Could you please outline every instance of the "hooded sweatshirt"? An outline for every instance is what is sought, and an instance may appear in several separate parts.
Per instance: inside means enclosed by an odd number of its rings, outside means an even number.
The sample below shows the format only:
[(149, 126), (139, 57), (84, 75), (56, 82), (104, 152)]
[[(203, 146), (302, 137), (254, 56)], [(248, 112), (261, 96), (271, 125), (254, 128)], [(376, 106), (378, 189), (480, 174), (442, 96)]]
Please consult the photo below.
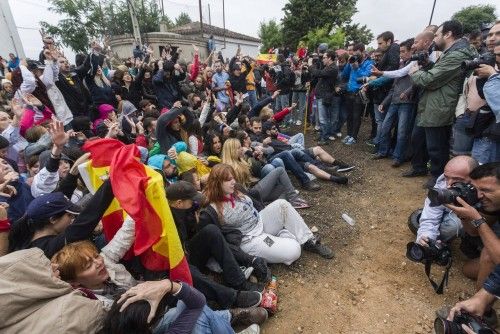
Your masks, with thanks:
[(49, 260), (38, 247), (11, 253), (0, 258), (0, 307), (2, 311), (0, 315), (0, 333), (46, 333), (55, 334), (78, 333), (96, 333), (101, 327), (105, 315), (100, 301), (87, 298), (78, 291), (73, 289), (68, 283), (53, 277)]

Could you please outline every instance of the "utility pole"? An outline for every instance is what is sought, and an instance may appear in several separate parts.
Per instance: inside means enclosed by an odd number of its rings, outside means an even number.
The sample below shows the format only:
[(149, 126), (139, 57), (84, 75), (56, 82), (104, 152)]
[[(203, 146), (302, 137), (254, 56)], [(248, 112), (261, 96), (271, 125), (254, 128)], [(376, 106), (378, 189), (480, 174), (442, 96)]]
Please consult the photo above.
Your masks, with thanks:
[(201, 37), (203, 40), (203, 27), (202, 10), (202, 4), (201, 0), (199, 0), (199, 7), (200, 23), (200, 31)]
[(225, 17), (225, 0), (222, 0), (223, 8), (223, 23), (224, 37), (223, 35), (224, 39), (224, 45), (223, 49), (227, 48), (226, 47), (226, 34)]
[(211, 14), (210, 3), (208, 3), (208, 7), (209, 21), (209, 25), (211, 25)]
[(133, 27), (133, 31), (134, 39), (138, 42), (140, 46), (142, 46), (142, 42), (140, 32), (140, 30), (137, 18), (137, 12), (135, 6), (133, 2), (135, 0), (127, 0), (131, 17)]
[(435, 7), (436, 3), (436, 0), (434, 0), (432, 9), (430, 18), (429, 20), (429, 24), (427, 25), (431, 25), (432, 20)]

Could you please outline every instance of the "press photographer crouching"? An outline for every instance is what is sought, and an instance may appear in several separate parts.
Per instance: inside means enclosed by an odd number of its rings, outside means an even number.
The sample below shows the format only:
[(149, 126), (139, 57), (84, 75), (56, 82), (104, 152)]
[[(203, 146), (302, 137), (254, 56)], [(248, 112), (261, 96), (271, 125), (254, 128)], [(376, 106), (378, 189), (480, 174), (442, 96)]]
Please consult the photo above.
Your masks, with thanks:
[[(496, 324), (497, 318), (492, 306), (496, 299), (500, 294), (500, 239), (493, 229), (491, 222), (498, 223), (500, 208), (500, 162), (485, 164), (477, 167), (470, 173), (471, 183), (477, 190), (477, 196), (481, 205), (481, 213), (461, 198), (457, 198), (457, 205), (448, 204), (447, 207), (455, 212), (462, 222), (464, 231), (472, 235), (479, 235), (484, 245), (479, 262), (477, 277), (479, 291), (470, 299), (457, 303), (451, 310), (448, 317), (448, 321), (456, 321), (457, 314), (468, 314), (481, 317), (491, 325)], [(483, 333), (477, 330), (473, 332)]]
[[(459, 195), (468, 190), (467, 185), (470, 181), (469, 175), (478, 165), (474, 159), (468, 156), (459, 156), (450, 160), (446, 165), (444, 169), (444, 173), (438, 177), (434, 188), (429, 191), (429, 194), (424, 203), (424, 207), (418, 218), (418, 210), (410, 216), (409, 224), (411, 229), (417, 234), (416, 241), (407, 245), (407, 257), (412, 261), (424, 263), (427, 276), (430, 276), (430, 267), (432, 263), (447, 267), (446, 273), (440, 285), (435, 284), (429, 277), (431, 283), (438, 294), (442, 293), (445, 282), (446, 284), (448, 270), (451, 265), (451, 253), (448, 247), (449, 243), (455, 238), (460, 237), (464, 237), (461, 221), (453, 211), (442, 204), (453, 202), (453, 195)], [(475, 195), (475, 190), (473, 190), (471, 195)], [(461, 247), (463, 250), (469, 247)], [(474, 202), (473, 198), (470, 202)]]

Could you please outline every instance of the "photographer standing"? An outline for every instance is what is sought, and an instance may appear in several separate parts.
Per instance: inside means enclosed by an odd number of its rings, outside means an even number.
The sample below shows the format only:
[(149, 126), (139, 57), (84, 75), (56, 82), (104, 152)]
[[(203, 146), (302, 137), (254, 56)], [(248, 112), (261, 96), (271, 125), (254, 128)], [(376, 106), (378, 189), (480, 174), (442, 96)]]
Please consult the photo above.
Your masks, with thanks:
[(338, 69), (335, 63), (336, 53), (332, 50), (328, 50), (322, 55), (323, 69), (310, 67), (311, 74), (313, 78), (317, 78), (318, 80), (315, 90), (318, 101), (318, 109), (320, 128), (320, 135), (318, 145), (327, 145), (329, 136), (334, 136), (333, 131), (336, 125), (336, 121), (338, 117), (339, 110), (334, 106), (336, 106), (333, 102), (336, 83), (337, 85)]
[(366, 56), (364, 52), (365, 48), (363, 44), (359, 43), (354, 45), (353, 50), (354, 54), (351, 56), (342, 73), (344, 80), (348, 78), (346, 98), (345, 105), (347, 117), (347, 135), (342, 141), (347, 145), (351, 145), (356, 143), (361, 123), (361, 117), (365, 106), (359, 94), (359, 91), (363, 84), (359, 82), (362, 78), (370, 75), (372, 66), (375, 63), (370, 58)]
[(464, 78), (460, 69), (462, 61), (473, 59), (477, 54), (474, 48), (463, 38), (463, 31), (462, 24), (457, 21), (445, 21), (438, 29), (435, 35), (434, 42), (437, 49), (444, 52), (435, 64), (428, 63), (421, 69), (411, 75), (412, 82), (423, 89), (418, 105), (416, 124), (424, 129), (427, 151), (431, 164), (431, 178), (427, 184), (432, 186), (442, 173), (449, 158), (451, 125), (453, 124), (457, 102)]

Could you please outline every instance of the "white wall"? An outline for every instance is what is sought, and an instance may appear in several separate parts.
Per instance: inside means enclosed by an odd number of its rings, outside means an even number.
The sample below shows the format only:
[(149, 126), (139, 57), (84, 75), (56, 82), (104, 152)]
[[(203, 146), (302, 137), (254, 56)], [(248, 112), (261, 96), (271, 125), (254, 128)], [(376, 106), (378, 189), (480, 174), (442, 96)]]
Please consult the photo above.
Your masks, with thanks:
[[(224, 46), (224, 40), (223, 36), (214, 35), (214, 39), (216, 44), (216, 51), (222, 51), (223, 58), (231, 58), (235, 55), (239, 43), (241, 50), (241, 54), (250, 56), (254, 58), (260, 53), (259, 50), (260, 44), (257, 42), (253, 42), (241, 40), (230, 38), (226, 38), (226, 48), (222, 49)], [(207, 41), (209, 36), (206, 34)]]

